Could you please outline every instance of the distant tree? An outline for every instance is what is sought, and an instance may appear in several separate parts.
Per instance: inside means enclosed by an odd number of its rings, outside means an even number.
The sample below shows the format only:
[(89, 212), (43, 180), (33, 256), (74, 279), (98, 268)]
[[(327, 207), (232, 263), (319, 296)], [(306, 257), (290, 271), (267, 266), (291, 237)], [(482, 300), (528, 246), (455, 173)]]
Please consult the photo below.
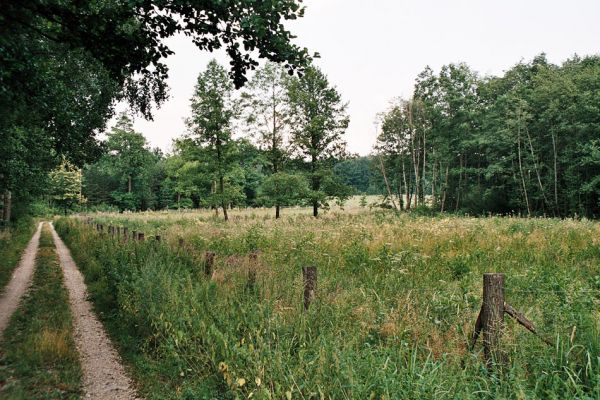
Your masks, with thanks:
[(155, 202), (164, 176), (159, 161), (162, 157), (160, 151), (150, 149), (143, 135), (133, 130), (133, 122), (124, 112), (119, 117), (116, 124), (107, 135), (105, 146), (106, 152), (97, 162), (85, 167), (83, 176), (84, 192), (90, 204), (108, 203), (117, 206), (121, 209), (136, 210), (159, 206), (161, 205)]
[(311, 58), (306, 50), (292, 43), (293, 36), (285, 27), (284, 21), (302, 17), (304, 8), (298, 0), (259, 1), (245, 0), (230, 2), (211, 0), (199, 2), (188, 0), (171, 2), (157, 1), (111, 1), (30, 0), (2, 2), (0, 9), (0, 191), (7, 201), (5, 209), (10, 209), (9, 199), (19, 202), (40, 194), (40, 182), (46, 179), (48, 172), (59, 164), (63, 156), (79, 166), (96, 160), (102, 153), (96, 134), (103, 131), (114, 112), (114, 105), (121, 100), (127, 101), (131, 109), (151, 119), (153, 105), (161, 105), (166, 99), (168, 71), (164, 59), (173, 53), (164, 40), (179, 33), (188, 37), (202, 50), (207, 51), (224, 48), (231, 61), (230, 76), (237, 87), (244, 84), (248, 70), (258, 65), (257, 58), (264, 58), (283, 64), (288, 71), (302, 69)]
[(374, 165), (377, 166), (376, 159), (369, 156), (361, 157), (354, 156), (339, 162), (334, 165), (333, 170), (334, 174), (340, 178), (342, 182), (354, 189), (356, 193), (373, 194), (382, 194), (383, 192), (379, 187), (379, 183), (375, 171)]
[(63, 163), (49, 174), (49, 184), (48, 188), (51, 200), (54, 204), (63, 209), (64, 214), (75, 205), (80, 203), (84, 200), (81, 193), (82, 181), (81, 171), (66, 161), (63, 161)]
[[(304, 75), (300, 78), (291, 79), (288, 85), (288, 91), (291, 119), (291, 142), (298, 155), (307, 162), (311, 189), (310, 199), (313, 209), (313, 216), (318, 216), (319, 207), (326, 204), (326, 199), (343, 194), (324, 190), (324, 182), (328, 177), (328, 171), (333, 165), (334, 161), (344, 156), (346, 144), (342, 137), (350, 121), (345, 111), (347, 106), (342, 100), (340, 95), (335, 88), (330, 86), (326, 76), (316, 67), (306, 68)], [(334, 185), (327, 185), (331, 190), (339, 186)]]
[[(283, 171), (284, 164), (289, 157), (289, 150), (286, 136), (289, 132), (290, 109), (288, 104), (287, 87), (288, 75), (282, 66), (272, 63), (268, 63), (258, 70), (247, 86), (247, 90), (242, 95), (245, 112), (244, 120), (248, 125), (250, 133), (256, 140), (261, 150), (264, 150), (270, 173), (274, 174)], [(275, 214), (277, 219), (280, 213), (279, 206), (275, 201)]]
[[(275, 206), (278, 210), (282, 207), (287, 206), (291, 206), (300, 204), (302, 200), (306, 198), (309, 191), (308, 181), (301, 174), (292, 174), (281, 172), (277, 172), (266, 177), (262, 182), (259, 189), (259, 197), (263, 205), (271, 206)], [(275, 218), (280, 218), (279, 212)]]
[(227, 208), (239, 191), (231, 185), (230, 174), (236, 166), (236, 146), (232, 136), (232, 123), (237, 114), (237, 107), (233, 98), (233, 86), (227, 75), (227, 71), (214, 60), (208, 63), (207, 69), (198, 76), (191, 107), (192, 115), (187, 122), (190, 132), (189, 139), (200, 148), (203, 158), (203, 167), (214, 183), (214, 187), (210, 196), (212, 205), (219, 205), (223, 210), (224, 219), (228, 220)]

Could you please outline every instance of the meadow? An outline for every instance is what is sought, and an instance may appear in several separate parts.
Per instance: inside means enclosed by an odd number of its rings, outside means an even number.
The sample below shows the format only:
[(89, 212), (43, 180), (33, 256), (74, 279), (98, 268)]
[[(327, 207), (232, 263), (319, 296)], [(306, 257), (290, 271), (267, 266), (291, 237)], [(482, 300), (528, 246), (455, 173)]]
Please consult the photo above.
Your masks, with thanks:
[[(272, 210), (233, 210), (227, 224), (210, 211), (101, 214), (59, 219), (55, 224), (85, 276), (92, 300), (138, 384), (140, 392), (148, 399), (246, 398), (265, 399), (532, 399), (600, 399), (600, 223), (585, 220), (531, 219), (491, 217), (420, 216), (354, 208), (331, 211), (315, 219), (304, 209), (285, 210), (280, 220), (273, 219)], [(531, 319), (551, 347), (507, 317), (501, 343), (509, 361), (501, 368), (487, 368), (482, 356), (481, 340), (472, 350), (468, 345), (481, 304), (483, 272), (505, 273), (505, 299)], [(318, 267), (318, 284), (315, 302), (305, 311), (302, 302), (302, 267), (312, 265)], [(144, 242), (109, 235), (109, 224), (145, 233)], [(204, 252), (215, 252), (214, 268), (209, 277), (204, 274)], [(105, 225), (102, 234), (86, 221)], [(255, 284), (249, 284), (249, 276), (256, 276)]]

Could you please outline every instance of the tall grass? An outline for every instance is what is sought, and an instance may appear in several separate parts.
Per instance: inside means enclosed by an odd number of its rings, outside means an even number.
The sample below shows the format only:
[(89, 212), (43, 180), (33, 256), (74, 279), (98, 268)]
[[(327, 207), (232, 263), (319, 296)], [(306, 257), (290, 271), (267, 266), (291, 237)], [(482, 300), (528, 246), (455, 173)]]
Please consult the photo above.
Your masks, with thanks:
[[(149, 398), (329, 398), (333, 399), (380, 398), (492, 399), (503, 398), (600, 398), (599, 356), (600, 225), (587, 221), (410, 217), (381, 213), (330, 213), (318, 219), (293, 214), (279, 221), (246, 212), (226, 224), (205, 213), (107, 215), (98, 217), (98, 223), (128, 226), (149, 234), (161, 233), (163, 242), (124, 242), (101, 235), (74, 219), (62, 219), (56, 224), (86, 276), (95, 303), (123, 350)], [(506, 300), (525, 313), (555, 345), (550, 347), (508, 319), (502, 341), (510, 362), (501, 372), (485, 370), (480, 347), (468, 352), (467, 345), (481, 302), (481, 275), (489, 271), (506, 273)], [(302, 310), (301, 266), (318, 265), (318, 297), (307, 313)], [(248, 253), (259, 249), (256, 290), (247, 289)], [(215, 271), (209, 279), (203, 275), (202, 254), (206, 249), (217, 252)], [(186, 248), (178, 249), (178, 238), (186, 239)]]
[(17, 224), (8, 228), (0, 229), (0, 292), (11, 278), (12, 272), (17, 265), (24, 249), (34, 232), (35, 228), (33, 221), (29, 218), (22, 218), (18, 220)]

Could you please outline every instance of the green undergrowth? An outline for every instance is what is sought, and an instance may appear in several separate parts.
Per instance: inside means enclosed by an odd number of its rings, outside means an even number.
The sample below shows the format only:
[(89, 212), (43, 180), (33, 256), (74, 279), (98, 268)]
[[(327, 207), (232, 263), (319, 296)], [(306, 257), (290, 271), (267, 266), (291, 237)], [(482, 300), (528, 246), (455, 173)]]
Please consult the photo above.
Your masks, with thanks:
[(62, 282), (62, 273), (49, 229), (45, 227), (42, 232), (32, 286), (25, 295), (4, 334), (4, 340), (0, 347), (0, 398), (13, 400), (48, 399), (79, 399), (81, 395), (81, 373), (77, 354), (72, 336), (72, 318), (69, 310), (67, 293)]
[[(151, 399), (253, 398), (260, 399), (533, 399), (600, 399), (599, 332), (600, 248), (598, 224), (586, 221), (530, 220), (522, 219), (397, 216), (385, 213), (333, 214), (317, 219), (295, 215), (277, 221), (260, 218), (236, 218), (228, 223), (187, 216), (179, 225), (172, 214), (146, 213), (97, 218), (105, 226), (103, 235), (76, 219), (60, 219), (56, 224), (85, 275), (94, 304), (132, 369), (144, 395)], [(482, 274), (490, 271), (506, 273), (506, 301), (526, 314), (553, 345), (549, 346), (507, 317), (502, 342), (508, 361), (502, 368), (486, 369), (479, 342), (473, 351), (466, 349), (481, 304)], [(318, 296), (307, 312), (303, 310), (301, 266), (318, 266)], [(145, 231), (145, 242), (122, 241), (106, 233), (109, 224)], [(217, 253), (212, 276), (204, 275), (203, 256), (207, 250)], [(249, 270), (257, 271), (255, 286), (248, 285)], [(259, 251), (257, 263), (249, 262), (249, 253)], [(154, 241), (150, 234), (161, 233), (161, 242)], [(179, 238), (186, 240), (180, 249)]]
[(9, 280), (21, 257), (24, 250), (32, 236), (36, 227), (32, 219), (26, 218), (18, 219), (17, 225), (4, 229), (0, 229), (0, 291), (5, 287)]

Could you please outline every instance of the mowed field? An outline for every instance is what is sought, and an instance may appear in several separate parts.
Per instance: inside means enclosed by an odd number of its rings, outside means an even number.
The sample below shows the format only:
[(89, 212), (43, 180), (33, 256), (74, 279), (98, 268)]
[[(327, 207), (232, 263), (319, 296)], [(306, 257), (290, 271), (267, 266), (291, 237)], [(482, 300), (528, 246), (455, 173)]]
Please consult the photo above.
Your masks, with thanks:
[[(208, 211), (93, 215), (59, 219), (55, 224), (85, 276), (91, 298), (138, 384), (140, 393), (148, 399), (246, 398), (267, 399), (526, 399), (600, 399), (600, 224), (592, 221), (502, 218), (423, 217), (379, 211), (352, 205), (343, 210), (334, 209), (314, 219), (308, 209), (284, 209), (281, 220), (273, 220), (273, 210), (233, 210), (227, 223)], [(486, 368), (480, 338), (474, 349), (467, 348), (482, 301), (482, 275), (486, 272), (505, 273), (505, 300), (531, 320), (550, 346), (506, 316), (501, 345), (508, 361), (500, 367)], [(307, 311), (303, 309), (303, 266), (316, 266), (318, 278), (316, 298)], [(109, 226), (129, 228), (129, 239), (108, 233)], [(214, 265), (209, 275), (205, 274), (205, 252), (215, 252)], [(146, 234), (143, 242), (131, 240), (133, 230)], [(103, 224), (103, 233), (96, 231), (96, 223)]]

